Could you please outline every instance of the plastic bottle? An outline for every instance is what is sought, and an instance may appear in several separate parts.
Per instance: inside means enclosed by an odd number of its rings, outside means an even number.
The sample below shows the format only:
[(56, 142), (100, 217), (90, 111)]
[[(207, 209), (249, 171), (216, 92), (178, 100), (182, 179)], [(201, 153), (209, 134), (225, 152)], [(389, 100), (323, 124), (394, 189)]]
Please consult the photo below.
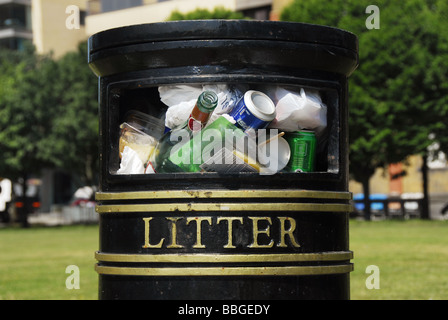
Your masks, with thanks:
[[(183, 126), (174, 129), (165, 134), (159, 142), (147, 166), (151, 165), (156, 173), (189, 172), (195, 172), (197, 168), (193, 167), (189, 168), (184, 166), (180, 167), (169, 159), (173, 152), (173, 147), (177, 148), (177, 149), (189, 141), (204, 128), (218, 103), (218, 97), (213, 91), (204, 91), (199, 97), (195, 106), (186, 122)], [(191, 158), (190, 155), (184, 155), (185, 158)]]

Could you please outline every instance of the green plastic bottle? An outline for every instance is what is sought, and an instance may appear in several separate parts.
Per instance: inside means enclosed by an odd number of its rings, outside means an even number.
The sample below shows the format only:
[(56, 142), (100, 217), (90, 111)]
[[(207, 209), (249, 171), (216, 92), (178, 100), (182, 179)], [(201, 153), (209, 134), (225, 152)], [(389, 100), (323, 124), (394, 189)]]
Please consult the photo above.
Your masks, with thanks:
[[(146, 165), (151, 165), (156, 173), (192, 172), (197, 172), (191, 170), (196, 170), (196, 166), (188, 167), (188, 159), (182, 163), (178, 161), (173, 162), (170, 158), (174, 151), (190, 142), (195, 136), (200, 136), (202, 131), (216, 107), (218, 103), (218, 97), (213, 91), (204, 91), (199, 97), (195, 106), (186, 122), (183, 126), (176, 128), (170, 131), (163, 136), (156, 147), (148, 164)], [(183, 159), (187, 159), (187, 154), (184, 155)]]
[(187, 142), (178, 146), (176, 149), (172, 149), (169, 159), (170, 162), (177, 165), (183, 172), (198, 172), (202, 171), (201, 165), (213, 156), (213, 151), (220, 151), (225, 145), (225, 140), (227, 139), (231, 141), (231, 148), (233, 151), (233, 142), (237, 140), (241, 141), (246, 137), (243, 131), (239, 129), (226, 118), (222, 115), (212, 123), (198, 133), (193, 135), (191, 139)]

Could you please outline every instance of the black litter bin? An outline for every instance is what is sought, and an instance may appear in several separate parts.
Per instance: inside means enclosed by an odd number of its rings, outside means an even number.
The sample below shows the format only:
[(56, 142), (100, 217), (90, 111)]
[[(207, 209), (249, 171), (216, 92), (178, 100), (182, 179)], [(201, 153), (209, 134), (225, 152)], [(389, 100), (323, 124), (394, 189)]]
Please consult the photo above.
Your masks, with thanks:
[[(100, 299), (348, 299), (353, 253), (349, 250), (348, 224), (352, 195), (348, 191), (348, 78), (358, 65), (357, 37), (349, 32), (329, 27), (297, 23), (261, 21), (208, 20), (204, 21), (180, 21), (131, 26), (104, 31), (89, 38), (89, 65), (99, 78), (100, 134), (100, 190), (96, 195), (98, 213), (100, 217), (100, 248), (96, 254)], [(195, 173), (117, 174), (120, 167), (120, 126), (127, 121), (131, 109), (160, 120), (165, 116), (168, 107), (161, 101), (159, 87), (174, 85), (198, 86), (203, 85), (240, 85), (259, 91), (271, 87), (283, 87), (300, 92), (301, 88), (317, 91), (326, 107), (326, 126), (318, 140), (314, 172), (288, 172), (283, 170), (275, 174), (201, 172)], [(151, 129), (161, 126), (153, 123)]]

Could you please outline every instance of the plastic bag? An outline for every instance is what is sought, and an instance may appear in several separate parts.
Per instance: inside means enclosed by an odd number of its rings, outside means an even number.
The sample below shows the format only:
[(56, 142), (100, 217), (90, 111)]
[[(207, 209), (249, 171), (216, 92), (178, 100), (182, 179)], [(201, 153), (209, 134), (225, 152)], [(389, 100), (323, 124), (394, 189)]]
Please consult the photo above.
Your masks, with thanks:
[(270, 95), (276, 105), (277, 117), (270, 123), (269, 128), (276, 128), (283, 131), (290, 132), (298, 131), (303, 129), (312, 130), (318, 133), (323, 131), (327, 125), (327, 107), (322, 101), (318, 92), (314, 90), (305, 90), (302, 88), (300, 92), (291, 91), (281, 87), (277, 87), (268, 91), (268, 95)]
[(121, 161), (119, 171), (118, 169), (117, 174), (143, 174), (145, 171), (144, 165), (139, 156), (134, 150), (127, 146), (125, 146), (122, 155), (122, 159)]

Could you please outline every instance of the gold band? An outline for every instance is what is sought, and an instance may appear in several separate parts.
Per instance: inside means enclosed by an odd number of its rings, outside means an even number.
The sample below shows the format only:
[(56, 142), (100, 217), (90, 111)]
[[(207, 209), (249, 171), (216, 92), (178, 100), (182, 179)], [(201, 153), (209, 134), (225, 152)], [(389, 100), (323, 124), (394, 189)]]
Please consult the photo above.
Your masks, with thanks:
[(100, 274), (107, 275), (151, 276), (294, 276), (313, 275), (336, 274), (348, 273), (353, 271), (353, 264), (324, 266), (298, 266), (276, 267), (200, 267), (178, 268), (143, 268), (121, 267), (115, 267), (101, 266), (97, 264), (94, 269)]
[(112, 254), (96, 252), (95, 255), (96, 260), (103, 262), (140, 263), (229, 263), (242, 262), (246, 263), (255, 262), (305, 262), (328, 261), (341, 261), (353, 259), (353, 252), (349, 251), (343, 251), (341, 252), (304, 253), (298, 254), (212, 254), (130, 254)]
[(151, 191), (129, 192), (120, 192), (106, 193), (100, 192), (96, 193), (96, 201), (102, 201), (125, 200), (143, 200), (166, 199), (199, 199), (222, 198), (302, 198), (321, 199), (344, 200), (352, 200), (352, 193), (348, 192), (316, 191), (310, 190), (173, 190), (169, 191)]
[(276, 212), (280, 211), (301, 212), (311, 211), (312, 212), (350, 212), (354, 209), (351, 205), (345, 204), (329, 204), (307, 203), (174, 203), (170, 204), (143, 204), (121, 205), (96, 205), (96, 212), (101, 214), (110, 213), (129, 212), (127, 213), (144, 212), (188, 212), (199, 211), (203, 212), (248, 211), (252, 212), (257, 211), (269, 211)]

